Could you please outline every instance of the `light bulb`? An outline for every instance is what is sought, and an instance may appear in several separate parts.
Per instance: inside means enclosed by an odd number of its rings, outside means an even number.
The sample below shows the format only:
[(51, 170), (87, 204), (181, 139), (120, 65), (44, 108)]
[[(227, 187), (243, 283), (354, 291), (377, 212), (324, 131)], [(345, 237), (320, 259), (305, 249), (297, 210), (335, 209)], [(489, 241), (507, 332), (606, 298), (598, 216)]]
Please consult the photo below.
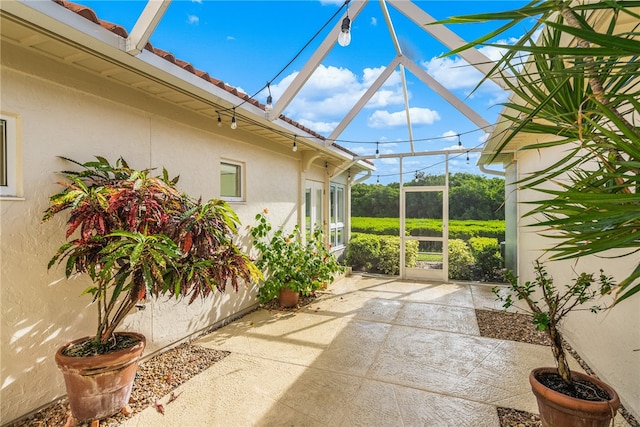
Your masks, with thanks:
[(234, 130), (237, 129), (237, 122), (235, 116), (232, 117), (230, 128)]
[(217, 123), (218, 127), (222, 127), (222, 120), (219, 114), (218, 116)]
[(350, 19), (347, 17), (345, 17), (342, 22), (341, 31), (338, 36), (338, 44), (341, 46), (345, 47), (349, 45), (351, 41), (350, 24)]
[(272, 101), (272, 97), (270, 94), (267, 98), (266, 102), (265, 109), (266, 112), (270, 112), (273, 108)]
[(376, 145), (376, 149), (375, 156), (376, 159), (379, 158), (380, 154), (379, 149), (379, 144), (377, 141)]
[(292, 149), (293, 152), (296, 152), (298, 149), (297, 143), (295, 137), (294, 139)]

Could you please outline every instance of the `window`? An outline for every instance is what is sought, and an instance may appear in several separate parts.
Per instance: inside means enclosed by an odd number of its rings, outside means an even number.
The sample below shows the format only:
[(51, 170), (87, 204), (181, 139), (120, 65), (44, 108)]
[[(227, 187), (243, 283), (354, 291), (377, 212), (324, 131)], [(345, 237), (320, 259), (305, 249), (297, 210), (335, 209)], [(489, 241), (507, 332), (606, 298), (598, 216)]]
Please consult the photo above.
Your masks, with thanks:
[(330, 184), (330, 216), (331, 220), (330, 225), (330, 243), (335, 247), (339, 247), (344, 246), (345, 242), (345, 187), (337, 184)]
[(16, 121), (15, 117), (0, 114), (0, 196), (17, 196), (17, 183), (18, 185), (16, 148), (17, 144), (16, 135)]
[(243, 174), (243, 168), (242, 164), (233, 162), (223, 161), (220, 166), (220, 194), (222, 199), (229, 201), (244, 201), (243, 181), (244, 183)]
[(308, 239), (315, 230), (322, 227), (323, 223), (323, 215), (322, 211), (323, 207), (323, 183), (312, 181), (306, 181), (305, 186), (305, 234)]

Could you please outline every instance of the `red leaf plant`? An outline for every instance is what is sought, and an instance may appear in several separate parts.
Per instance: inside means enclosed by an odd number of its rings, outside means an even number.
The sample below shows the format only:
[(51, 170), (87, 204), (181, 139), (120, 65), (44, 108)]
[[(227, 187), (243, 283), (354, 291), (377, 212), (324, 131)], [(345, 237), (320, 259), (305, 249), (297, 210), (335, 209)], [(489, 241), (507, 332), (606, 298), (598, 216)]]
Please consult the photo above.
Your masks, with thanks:
[(50, 206), (44, 213), (43, 221), (48, 221), (62, 211), (70, 211), (67, 221), (66, 240), (49, 262), (48, 269), (64, 261), (66, 278), (79, 273), (88, 274), (93, 283), (82, 294), (91, 294), (98, 308), (98, 329), (91, 344), (96, 354), (107, 353), (113, 341), (113, 333), (138, 302), (152, 296), (169, 295), (177, 298), (186, 297), (190, 303), (201, 297), (208, 297), (214, 289), (224, 293), (228, 285), (237, 291), (242, 284), (261, 279), (261, 273), (247, 255), (234, 244), (234, 237), (239, 225), (239, 218), (225, 201), (214, 199), (203, 202), (180, 192), (176, 187), (179, 178), (169, 179), (166, 169), (161, 176), (151, 176), (152, 169), (137, 170), (130, 168), (124, 159), (119, 158), (113, 166), (104, 157), (96, 156), (96, 161), (82, 163), (66, 158), (62, 158), (80, 167), (80, 171), (64, 171), (66, 181), (58, 183), (63, 187), (62, 191), (50, 197)]

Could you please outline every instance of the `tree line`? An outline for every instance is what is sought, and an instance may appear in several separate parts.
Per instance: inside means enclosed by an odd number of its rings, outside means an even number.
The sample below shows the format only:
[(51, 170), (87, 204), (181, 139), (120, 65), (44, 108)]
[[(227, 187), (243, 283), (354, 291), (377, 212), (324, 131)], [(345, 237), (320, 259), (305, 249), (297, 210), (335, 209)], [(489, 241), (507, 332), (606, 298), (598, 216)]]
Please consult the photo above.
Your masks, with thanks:
[[(449, 176), (449, 218), (463, 220), (475, 219), (480, 220), (504, 219), (504, 179), (496, 177), (489, 178), (484, 176), (467, 173), (456, 173)], [(351, 216), (380, 217), (399, 217), (399, 200), (400, 188), (399, 183), (391, 183), (386, 185), (361, 183), (353, 186), (351, 196), (352, 207)], [(442, 218), (442, 192), (421, 192), (419, 193), (408, 193), (406, 200), (406, 218)], [(411, 182), (404, 183), (405, 187), (414, 186), (430, 186), (445, 185), (445, 175), (427, 175), (419, 171)]]

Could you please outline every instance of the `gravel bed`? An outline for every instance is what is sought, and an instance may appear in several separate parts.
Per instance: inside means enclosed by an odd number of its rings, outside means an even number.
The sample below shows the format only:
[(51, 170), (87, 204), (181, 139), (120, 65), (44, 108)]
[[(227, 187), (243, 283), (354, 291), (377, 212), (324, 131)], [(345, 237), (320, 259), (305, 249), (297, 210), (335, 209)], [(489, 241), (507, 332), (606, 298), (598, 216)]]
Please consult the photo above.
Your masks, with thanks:
[[(145, 361), (139, 365), (133, 387), (129, 404), (134, 414), (154, 405), (157, 400), (168, 394), (178, 386), (225, 357), (230, 353), (187, 344), (183, 344)], [(70, 413), (67, 399), (63, 398), (34, 414), (29, 418), (10, 425), (10, 427), (43, 427), (64, 426)], [(118, 426), (129, 417), (120, 413), (111, 417), (100, 420), (100, 427)], [(78, 427), (88, 427), (91, 423), (80, 423)]]
[[(174, 348), (145, 361), (139, 367), (133, 387), (130, 405), (134, 414), (154, 405), (157, 400), (170, 393), (178, 386), (227, 356), (230, 353), (195, 346), (187, 343)], [(544, 333), (535, 329), (529, 315), (493, 310), (476, 310), (476, 314), (481, 336), (525, 342), (540, 345), (548, 345), (548, 339)], [(69, 415), (68, 403), (65, 397), (25, 419), (6, 427), (42, 427), (63, 426)], [(497, 410), (501, 427), (540, 427), (541, 423), (538, 415), (509, 408), (498, 407)], [(297, 311), (316, 300), (315, 294), (307, 297), (301, 297), (299, 304), (291, 308), (281, 308), (275, 300), (261, 307), (273, 311)], [(112, 417), (101, 420), (100, 427), (118, 426), (131, 415), (118, 414)], [(621, 414), (632, 427), (640, 427), (637, 421), (622, 407)], [(572, 348), (568, 347), (569, 351), (589, 374), (594, 373)], [(79, 427), (89, 427), (86, 422)]]

